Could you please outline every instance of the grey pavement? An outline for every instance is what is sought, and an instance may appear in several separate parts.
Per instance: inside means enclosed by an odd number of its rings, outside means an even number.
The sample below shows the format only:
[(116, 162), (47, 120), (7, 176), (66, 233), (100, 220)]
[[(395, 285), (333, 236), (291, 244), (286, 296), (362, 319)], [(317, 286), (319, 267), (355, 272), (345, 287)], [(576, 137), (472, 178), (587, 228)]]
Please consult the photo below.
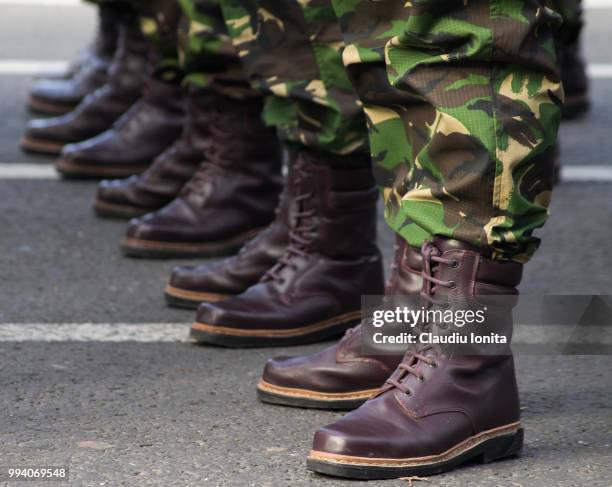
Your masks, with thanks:
[[(65, 465), (71, 468), (69, 485), (316, 486), (361, 485), (315, 475), (305, 470), (305, 460), (315, 428), (332, 422), (340, 413), (285, 408), (259, 404), (253, 390), (267, 356), (309, 353), (327, 345), (238, 351), (195, 346), (188, 343), (18, 342), (0, 341), (0, 465)], [(185, 323), (185, 334), (194, 313), (165, 307), (161, 293), (170, 268), (185, 261), (152, 261), (122, 258), (117, 247), (126, 223), (97, 219), (90, 210), (95, 183), (42, 180), (0, 180), (0, 324), (109, 323), (122, 327), (134, 323)], [(521, 355), (517, 361), (527, 439), (522, 457), (484, 466), (471, 466), (419, 482), (415, 486), (612, 486), (612, 356), (549, 356)], [(562, 183), (554, 193), (550, 221), (538, 234), (544, 242), (527, 269), (521, 292), (556, 294), (609, 294), (612, 287), (612, 183)], [(94, 24), (91, 8), (15, 5), (0, 4), (0, 60), (65, 60), (86, 41)], [(612, 165), (612, 78), (592, 80), (593, 109), (585, 119), (564, 123), (560, 135), (563, 165)], [(16, 145), (29, 115), (23, 107), (30, 77), (0, 75), (0, 163), (50, 163), (52, 159), (22, 154)], [(609, 26), (612, 21), (612, 7), (587, 12), (586, 51), (590, 62), (611, 63)], [(380, 220), (380, 244), (389, 262), (392, 237)], [(368, 482), (368, 485), (409, 485), (406, 481)]]

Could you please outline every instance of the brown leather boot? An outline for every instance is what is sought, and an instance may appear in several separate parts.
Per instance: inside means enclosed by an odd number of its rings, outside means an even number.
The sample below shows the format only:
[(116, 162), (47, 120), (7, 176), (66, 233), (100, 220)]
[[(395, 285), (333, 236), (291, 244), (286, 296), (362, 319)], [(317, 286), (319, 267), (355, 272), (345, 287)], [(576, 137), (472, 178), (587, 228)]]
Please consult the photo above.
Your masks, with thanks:
[(261, 119), (261, 100), (233, 101), (225, 98), (211, 103), (213, 117), (209, 122), (210, 138), (200, 167), (175, 200), (160, 210), (131, 221), (121, 245), (123, 252), (129, 256), (162, 258), (224, 255), (238, 251), (242, 245), (260, 232), (273, 220), (281, 185), (280, 175), (281, 159), (274, 133), (265, 127)]
[[(517, 454), (522, 447), (523, 435), (520, 423), (519, 400), (512, 355), (470, 355), (447, 353), (426, 344), (407, 352), (402, 361), (380, 391), (361, 406), (334, 423), (319, 430), (315, 435), (313, 448), (308, 458), (308, 469), (325, 474), (360, 479), (393, 478), (441, 473), (471, 460), (487, 462)], [(423, 293), (425, 302), (432, 304), (442, 302), (469, 305), (477, 304), (476, 295), (515, 295), (523, 267), (518, 263), (493, 261), (480, 254), (478, 250), (455, 240), (435, 237), (434, 242), (423, 246)], [(501, 312), (510, 323), (511, 306)]]
[(62, 176), (70, 178), (119, 178), (141, 173), (147, 169), (155, 158), (173, 143), (180, 136), (184, 119), (184, 102), (180, 85), (151, 78), (148, 78), (143, 91), (143, 97), (116, 121), (111, 128), (92, 138), (79, 143), (65, 145), (55, 166)]
[[(336, 344), (312, 355), (297, 357), (281, 357), (268, 359), (262, 377), (257, 387), (258, 398), (263, 402), (289, 406), (335, 410), (348, 410), (358, 407), (380, 388), (388, 377), (401, 361), (403, 355), (365, 355), (362, 351), (362, 327), (360, 325), (347, 331), (344, 337)], [(418, 295), (422, 287), (421, 270), (421, 256), (419, 251), (407, 245), (406, 241), (398, 236), (395, 248), (395, 257), (391, 269), (391, 275), (386, 287), (385, 293), (389, 300), (396, 295)]]
[(88, 95), (104, 84), (107, 79), (107, 72), (118, 44), (119, 27), (128, 8), (118, 3), (107, 2), (100, 4), (99, 13), (98, 32), (93, 43), (78, 56), (65, 72), (53, 73), (45, 79), (41, 79), (32, 85), (27, 103), (30, 110), (39, 114), (55, 116), (62, 115), (71, 111)]
[(296, 151), (284, 151), (287, 157), (288, 174), (281, 194), (274, 221), (252, 240), (246, 243), (236, 255), (217, 263), (190, 267), (174, 267), (165, 290), (166, 301), (171, 306), (192, 309), (197, 309), (201, 302), (214, 302), (240, 294), (259, 281), (266, 271), (270, 269), (284, 253), (289, 240), (289, 231), (290, 213), (296, 182), (296, 176), (294, 168)]
[(214, 123), (215, 111), (211, 107), (211, 98), (200, 90), (192, 89), (186, 98), (186, 112), (185, 123), (182, 135), (175, 143), (159, 155), (143, 174), (120, 180), (106, 180), (101, 182), (98, 188), (93, 208), (99, 216), (114, 218), (131, 218), (141, 216), (159, 209), (172, 201), (178, 194), (184, 185), (193, 177), (204, 158), (204, 154), (210, 142), (210, 124)]
[(561, 69), (561, 74), (565, 97), (562, 110), (562, 117), (566, 119), (571, 119), (578, 118), (586, 114), (590, 108), (589, 91), (589, 84), (587, 75), (585, 62), (582, 57), (579, 41), (577, 38), (574, 42), (559, 50), (558, 57)]
[[(288, 247), (283, 255), (258, 283), (239, 295), (220, 302), (200, 304), (190, 335), (199, 342), (234, 347), (277, 346), (309, 343), (340, 335), (347, 329), (360, 321), (361, 294), (381, 294), (383, 286), (382, 258), (376, 245), (376, 205), (378, 194), (370, 170), (352, 171), (333, 171), (325, 161), (305, 152), (300, 153), (295, 169), (296, 173), (295, 193), (292, 199), (293, 210)], [(354, 189), (356, 182), (363, 182), (362, 189), (343, 190), (348, 180)]]
[(120, 15), (126, 11), (127, 7), (123, 4), (119, 2), (101, 2), (98, 7), (98, 14), (97, 29), (93, 40), (83, 49), (79, 51), (66, 67), (56, 70), (51, 70), (37, 73), (36, 78), (48, 80), (66, 80), (74, 77), (78, 72), (83, 67), (94, 58), (105, 57), (112, 57), (118, 44), (119, 32)]
[(135, 16), (125, 20), (121, 26), (119, 45), (109, 71), (109, 79), (106, 84), (89, 95), (71, 113), (55, 118), (30, 121), (21, 142), (22, 149), (32, 152), (58, 155), (66, 144), (78, 142), (91, 138), (110, 128), (113, 124), (140, 96), (147, 66), (148, 45), (141, 33)]

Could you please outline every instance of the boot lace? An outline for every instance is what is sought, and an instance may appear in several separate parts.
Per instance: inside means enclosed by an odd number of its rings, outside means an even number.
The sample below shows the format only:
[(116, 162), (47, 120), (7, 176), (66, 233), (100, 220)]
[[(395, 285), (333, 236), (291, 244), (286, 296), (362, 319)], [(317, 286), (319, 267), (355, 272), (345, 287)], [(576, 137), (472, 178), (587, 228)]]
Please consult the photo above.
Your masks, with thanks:
[[(205, 121), (202, 120), (198, 123), (206, 123), (210, 132), (210, 136), (203, 150), (204, 159), (196, 172), (181, 190), (181, 196), (185, 196), (191, 194), (199, 194), (206, 187), (205, 183), (210, 181), (214, 178), (213, 174), (218, 167), (227, 167), (229, 162), (240, 158), (240, 146), (232, 142), (236, 135), (235, 130), (232, 130), (232, 118), (214, 108), (205, 114), (198, 115), (200, 118), (205, 117)], [(189, 137), (191, 134), (184, 134), (184, 137)]]
[[(315, 218), (317, 211), (314, 207), (308, 208), (306, 203), (313, 200), (314, 195), (312, 192), (303, 192), (293, 198), (294, 211), (292, 213), (292, 223), (289, 232), (289, 243), (284, 253), (272, 268), (267, 271), (262, 278), (262, 282), (270, 280), (281, 281), (280, 271), (286, 267), (298, 268), (293, 258), (307, 256), (310, 247), (314, 240), (317, 228), (317, 224)], [(300, 187), (300, 183), (302, 179), (298, 169), (296, 177), (296, 186)]]
[[(443, 258), (439, 249), (430, 242), (425, 242), (421, 249), (423, 260), (421, 276), (424, 281), (420, 295), (424, 308), (429, 309), (434, 306), (447, 307), (447, 302), (434, 298), (438, 287), (455, 288), (456, 284), (453, 280), (442, 280), (435, 277), (440, 265), (457, 266), (458, 262), (453, 259)], [(435, 348), (429, 344), (422, 346), (415, 350), (408, 350), (398, 368), (399, 374), (394, 374), (386, 381), (384, 385), (396, 388), (407, 395), (412, 395), (412, 391), (407, 383), (407, 377), (414, 376), (420, 381), (424, 381), (425, 377), (419, 370), (419, 364), (423, 363), (431, 367), (437, 367), (436, 354), (430, 352)], [(424, 322), (419, 325), (419, 331), (423, 332), (430, 328), (430, 323)]]

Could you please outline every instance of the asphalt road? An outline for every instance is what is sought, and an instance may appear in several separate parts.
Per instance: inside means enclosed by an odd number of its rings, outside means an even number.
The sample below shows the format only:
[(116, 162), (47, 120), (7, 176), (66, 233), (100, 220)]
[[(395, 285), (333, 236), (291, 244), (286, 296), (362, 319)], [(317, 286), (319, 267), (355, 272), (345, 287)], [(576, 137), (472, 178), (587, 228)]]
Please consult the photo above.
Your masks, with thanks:
[[(90, 210), (94, 184), (51, 180), (0, 179), (0, 465), (68, 465), (72, 485), (226, 485), (231, 486), (356, 485), (306, 472), (305, 460), (315, 428), (333, 421), (340, 414), (260, 405), (253, 390), (267, 356), (308, 353), (324, 346), (239, 351), (194, 346), (183, 341), (137, 335), (128, 340), (126, 330), (137, 324), (184, 323), (186, 335), (193, 313), (166, 308), (161, 295), (168, 271), (176, 262), (123, 259), (117, 249), (125, 224), (97, 219)], [(546, 356), (519, 356), (518, 367), (527, 443), (522, 457), (484, 466), (471, 466), (421, 482), (423, 486), (552, 486), (612, 486), (612, 356)], [(612, 287), (612, 183), (603, 181), (563, 182), (555, 191), (549, 224), (538, 233), (544, 243), (527, 269), (521, 292), (557, 294), (609, 294)], [(87, 7), (36, 6), (0, 1), (0, 68), (6, 60), (39, 61), (66, 59), (84, 43), (94, 25), (92, 11)], [(565, 167), (612, 166), (612, 76), (592, 80), (592, 110), (585, 119), (564, 123), (561, 132), (562, 156)], [(49, 165), (51, 159), (22, 154), (16, 145), (29, 115), (23, 106), (30, 79), (27, 75), (0, 73), (0, 163)], [(612, 7), (588, 11), (585, 41), (588, 60), (600, 66), (612, 62), (609, 50)], [(44, 331), (63, 323), (91, 323), (116, 330), (119, 338), (113, 343), (78, 337), (80, 341), (45, 342)], [(380, 245), (389, 261), (392, 237), (381, 221)], [(1, 333), (5, 324), (15, 324), (23, 333)], [(407, 485), (406, 481), (386, 481), (371, 485)], [(27, 330), (37, 330), (36, 339), (28, 339)]]

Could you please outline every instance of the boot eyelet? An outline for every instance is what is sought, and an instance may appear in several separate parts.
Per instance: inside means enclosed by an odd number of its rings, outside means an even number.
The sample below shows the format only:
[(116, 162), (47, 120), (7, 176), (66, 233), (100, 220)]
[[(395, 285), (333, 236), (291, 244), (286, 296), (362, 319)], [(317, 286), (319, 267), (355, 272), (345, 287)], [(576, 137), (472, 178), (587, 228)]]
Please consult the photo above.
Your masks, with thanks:
[(405, 395), (409, 397), (409, 396), (413, 396), (411, 395), (413, 394), (411, 390), (409, 390), (405, 392)]
[(459, 262), (457, 260), (453, 260), (451, 264), (452, 269), (453, 268), (457, 268), (459, 266)]
[(438, 366), (437, 362), (431, 362), (433, 363), (428, 363), (428, 366), (432, 368), (437, 368)]
[(419, 375), (417, 378), (419, 382), (423, 382), (425, 381), (425, 377), (423, 375)]
[(452, 280), (450, 282), (449, 280), (448, 287), (451, 289), (455, 289), (456, 287), (456, 282)]

